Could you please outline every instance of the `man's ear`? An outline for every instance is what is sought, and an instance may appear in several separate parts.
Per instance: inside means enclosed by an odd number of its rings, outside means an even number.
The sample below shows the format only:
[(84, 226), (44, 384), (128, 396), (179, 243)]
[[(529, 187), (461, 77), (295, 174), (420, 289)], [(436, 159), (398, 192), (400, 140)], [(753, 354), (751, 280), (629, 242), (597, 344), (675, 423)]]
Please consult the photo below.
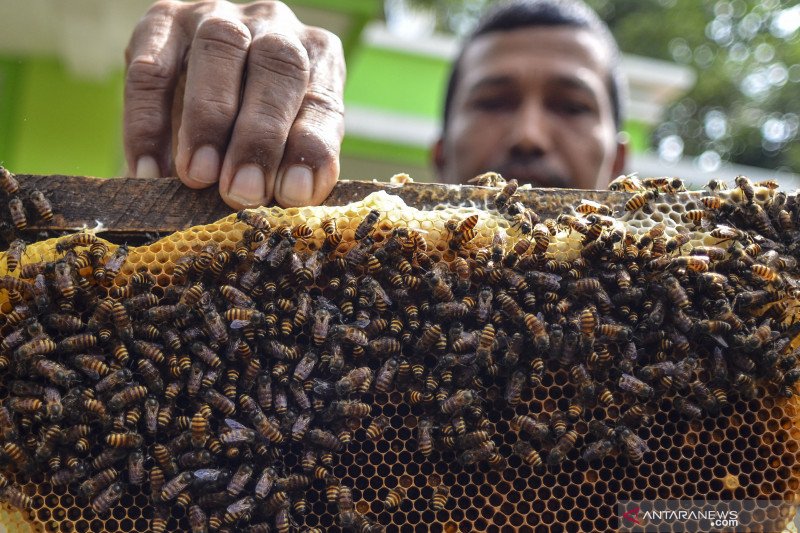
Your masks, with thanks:
[(610, 178), (611, 180), (622, 174), (626, 166), (626, 162), (628, 153), (629, 137), (626, 133), (622, 132), (617, 134), (616, 144), (617, 142), (615, 160), (612, 166), (612, 174)]
[(430, 151), (430, 155), (432, 164), (436, 171), (437, 176), (441, 179), (442, 173), (445, 165), (445, 161), (443, 145), (443, 138), (438, 138), (431, 147)]
[(610, 175), (606, 176), (598, 174), (597, 179), (594, 187), (599, 190), (605, 190), (613, 179), (624, 173), (626, 166), (626, 162), (628, 153), (629, 137), (627, 133), (623, 132), (619, 132), (616, 136), (616, 145), (614, 157), (610, 170)]

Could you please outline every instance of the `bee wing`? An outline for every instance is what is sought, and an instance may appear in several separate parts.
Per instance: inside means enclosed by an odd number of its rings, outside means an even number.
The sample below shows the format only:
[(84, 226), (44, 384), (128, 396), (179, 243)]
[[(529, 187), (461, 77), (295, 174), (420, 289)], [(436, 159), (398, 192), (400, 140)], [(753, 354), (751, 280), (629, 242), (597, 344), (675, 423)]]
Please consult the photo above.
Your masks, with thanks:
[(234, 429), (247, 429), (247, 427), (234, 419), (229, 418), (225, 418), (225, 423), (229, 428)]
[(718, 335), (714, 334), (716, 335), (711, 335), (712, 338), (716, 340), (719, 345), (725, 348), (728, 348), (729, 346), (725, 340), (721, 335)]
[(355, 328), (363, 329), (367, 327), (370, 323), (372, 321), (367, 317), (363, 317), (356, 320), (348, 324), (350, 326), (357, 327)]
[(250, 320), (244, 320), (236, 319), (232, 321), (231, 320), (230, 328), (233, 329), (241, 329), (245, 327), (250, 324)]

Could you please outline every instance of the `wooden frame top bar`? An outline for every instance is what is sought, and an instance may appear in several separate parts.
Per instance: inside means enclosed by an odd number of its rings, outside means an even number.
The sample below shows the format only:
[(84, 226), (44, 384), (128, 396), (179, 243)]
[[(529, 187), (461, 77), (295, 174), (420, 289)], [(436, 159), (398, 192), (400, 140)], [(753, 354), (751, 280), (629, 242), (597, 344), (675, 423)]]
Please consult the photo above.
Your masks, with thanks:
[[(103, 236), (112, 240), (134, 236), (156, 235), (182, 230), (195, 225), (211, 223), (234, 212), (221, 199), (215, 186), (200, 190), (188, 189), (176, 178), (149, 179), (129, 178), (116, 178), (110, 179), (60, 175), (32, 175), (18, 174), (17, 178), (24, 190), (39, 189), (51, 200), (55, 217), (49, 223), (33, 222), (30, 231), (76, 231), (83, 227), (94, 227), (99, 220), (107, 228)], [(403, 185), (375, 182), (342, 180), (338, 182), (325, 204), (330, 205), (341, 205), (361, 199), (373, 192), (382, 190), (400, 196), (408, 205), (422, 209), (431, 209), (440, 204), (463, 204), (479, 206), (490, 206), (499, 189), (464, 185), (459, 186), (425, 183), (408, 183)], [(582, 198), (605, 203), (620, 212), (631, 194), (618, 192), (565, 189), (519, 189), (519, 199), (543, 217), (554, 217), (579, 203)], [(697, 196), (707, 194), (703, 192), (689, 192), (676, 195)]]

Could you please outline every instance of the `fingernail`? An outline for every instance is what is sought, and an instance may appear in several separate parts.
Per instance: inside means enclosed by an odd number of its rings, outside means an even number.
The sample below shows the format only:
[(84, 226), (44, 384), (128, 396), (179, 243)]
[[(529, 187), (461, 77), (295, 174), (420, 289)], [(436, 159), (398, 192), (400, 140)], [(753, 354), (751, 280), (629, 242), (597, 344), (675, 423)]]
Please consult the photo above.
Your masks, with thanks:
[(195, 181), (208, 184), (214, 183), (218, 181), (219, 175), (220, 158), (215, 148), (206, 144), (197, 150), (192, 157), (188, 173), (188, 178)]
[(137, 162), (135, 174), (137, 178), (160, 178), (161, 175), (159, 167), (155, 159), (151, 156), (141, 156)]
[(306, 205), (311, 201), (313, 194), (313, 186), (314, 186), (312, 170), (308, 167), (303, 165), (295, 165), (288, 168), (283, 175), (281, 182), (279, 195), (283, 203), (297, 205), (297, 206)]
[(229, 192), (229, 197), (233, 200), (244, 205), (256, 206), (263, 204), (265, 193), (265, 177), (263, 172), (259, 166), (251, 165), (242, 166), (234, 176)]

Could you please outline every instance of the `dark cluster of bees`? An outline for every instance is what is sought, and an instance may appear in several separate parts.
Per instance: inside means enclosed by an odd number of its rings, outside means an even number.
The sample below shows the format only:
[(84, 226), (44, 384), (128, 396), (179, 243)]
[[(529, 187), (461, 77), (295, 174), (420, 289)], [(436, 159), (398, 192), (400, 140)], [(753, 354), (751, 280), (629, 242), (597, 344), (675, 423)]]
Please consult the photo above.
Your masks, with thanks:
[[(497, 446), (503, 439), (486, 413), (488, 395), (517, 411), (511, 422), (514, 461), (527, 463), (534, 473), (559, 470), (567, 460), (596, 464), (609, 458), (632, 464), (654, 460), (653, 452), (637, 433), (664, 396), (675, 395), (674, 408), (687, 419), (718, 415), (733, 397), (755, 398), (758, 382), (768, 382), (790, 396), (800, 375), (791, 345), (794, 287), (800, 231), (800, 204), (778, 192), (759, 202), (748, 179), (736, 181), (738, 202), (722, 194), (705, 197), (703, 212), (685, 215), (715, 239), (716, 245), (692, 245), (684, 234), (668, 237), (662, 224), (638, 236), (626, 230), (609, 207), (588, 201), (555, 220), (545, 220), (515, 200), (516, 182), (502, 183), (493, 205), (518, 230), (519, 238), (482, 247), (471, 246), (481, 217), (475, 214), (447, 222), (445, 249), (433, 248), (422, 233), (408, 228), (376, 229), (382, 213), (373, 209), (355, 229), (351, 247), (342, 253), (343, 233), (333, 219), (323, 220), (324, 241), (313, 244), (311, 227), (274, 226), (258, 211), (243, 211), (237, 216), (248, 228), (234, 250), (210, 246), (177, 262), (166, 290), (145, 270), (133, 274), (125, 285), (115, 284), (128, 252), (124, 245), (111, 254), (105, 244), (86, 232), (59, 239), (55, 261), (23, 264), (22, 251), (8, 250), (8, 275), (0, 279), (14, 309), (4, 314), (0, 366), (8, 395), (0, 407), (1, 459), (24, 476), (44, 473), (52, 486), (74, 486), (99, 517), (118, 504), (127, 487), (142, 487), (155, 508), (149, 529), (162, 532), (176, 515), (194, 531), (288, 531), (304, 524), (308, 491), (320, 490), (342, 529), (367, 532), (385, 529), (380, 517), (356, 510), (350, 485), (333, 474), (333, 464), (358, 433), (377, 441), (393, 423), (371, 401), (375, 394), (401, 393), (414, 418), (416, 449), (424, 456), (447, 449), (463, 468), (503, 469), (511, 458)], [(543, 413), (521, 412), (521, 397), (540, 387), (547, 366), (567, 367), (575, 391), (567, 409)], [(624, 178), (611, 185), (634, 193), (625, 210), (648, 209), (647, 202), (680, 189), (678, 180)], [(547, 247), (563, 231), (582, 242), (578, 258), (557, 260)], [(13, 505), (30, 509), (33, 500), (2, 476), (2, 498)], [(454, 506), (447, 485), (434, 488), (428, 506), (434, 511)], [(382, 506), (391, 511), (409, 496), (400, 484), (388, 491)], [(619, 405), (617, 418), (598, 417), (597, 405)], [(302, 239), (308, 251), (296, 251)]]
[(53, 219), (53, 210), (50, 202), (43, 192), (37, 189), (24, 190), (12, 172), (0, 165), (0, 194), (6, 199), (6, 208), (7, 220), (0, 221), (0, 236), (5, 242), (6, 247), (12, 249), (22, 249), (25, 242), (17, 238), (17, 232), (27, 229), (29, 220), (38, 219), (46, 222)]

